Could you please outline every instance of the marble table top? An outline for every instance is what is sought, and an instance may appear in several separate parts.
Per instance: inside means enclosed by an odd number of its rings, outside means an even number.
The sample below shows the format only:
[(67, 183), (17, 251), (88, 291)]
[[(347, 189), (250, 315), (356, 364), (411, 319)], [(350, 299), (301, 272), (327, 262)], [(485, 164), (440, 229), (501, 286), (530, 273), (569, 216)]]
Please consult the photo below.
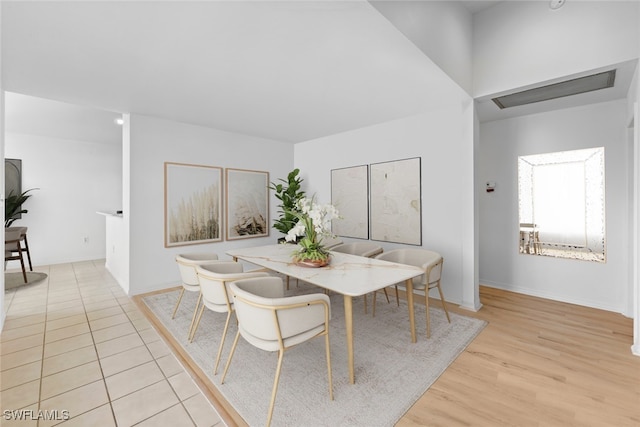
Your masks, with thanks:
[(327, 267), (313, 268), (297, 266), (292, 259), (292, 255), (296, 247), (290, 244), (271, 245), (230, 250), (225, 252), (230, 256), (316, 285), (344, 295), (359, 296), (402, 282), (425, 273), (418, 267), (336, 252), (331, 252), (331, 262)]

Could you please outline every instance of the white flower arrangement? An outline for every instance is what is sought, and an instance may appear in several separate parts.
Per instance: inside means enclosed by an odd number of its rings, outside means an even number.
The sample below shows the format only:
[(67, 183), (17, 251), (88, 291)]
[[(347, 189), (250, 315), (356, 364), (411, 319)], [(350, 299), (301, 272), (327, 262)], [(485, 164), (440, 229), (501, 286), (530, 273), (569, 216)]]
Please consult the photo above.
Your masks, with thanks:
[(287, 234), (285, 238), (287, 242), (294, 242), (299, 237), (303, 238), (297, 241), (300, 247), (294, 254), (294, 259), (297, 261), (309, 260), (314, 261), (326, 261), (329, 257), (329, 252), (323, 247), (322, 242), (323, 237), (333, 237), (331, 230), (331, 220), (340, 218), (338, 210), (332, 204), (319, 204), (315, 203), (315, 198), (309, 198), (306, 197), (299, 199), (296, 205), (297, 211), (290, 212), (300, 220), (296, 224)]

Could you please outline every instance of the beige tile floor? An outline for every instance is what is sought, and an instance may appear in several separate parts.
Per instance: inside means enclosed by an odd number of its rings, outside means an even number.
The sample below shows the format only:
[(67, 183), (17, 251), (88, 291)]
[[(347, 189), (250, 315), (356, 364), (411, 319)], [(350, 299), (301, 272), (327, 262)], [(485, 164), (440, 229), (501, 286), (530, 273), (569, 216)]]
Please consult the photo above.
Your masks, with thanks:
[[(34, 269), (48, 274), (48, 278), (40, 283), (5, 291), (6, 322), (0, 336), (0, 425), (5, 426), (51, 426), (61, 424), (65, 426), (223, 426), (224, 422), (165, 343), (141, 312), (104, 268), (104, 260), (47, 266)], [(13, 419), (22, 416), (22, 420)]]

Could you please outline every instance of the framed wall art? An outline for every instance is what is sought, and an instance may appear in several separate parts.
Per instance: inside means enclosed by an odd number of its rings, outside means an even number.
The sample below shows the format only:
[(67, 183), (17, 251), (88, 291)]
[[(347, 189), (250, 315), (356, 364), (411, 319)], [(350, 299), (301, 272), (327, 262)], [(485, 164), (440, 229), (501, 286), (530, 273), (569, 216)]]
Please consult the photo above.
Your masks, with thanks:
[(265, 171), (258, 171), (226, 168), (226, 240), (232, 240), (249, 238), (264, 237), (269, 236), (269, 194), (268, 190), (269, 182), (269, 173)]
[(402, 160), (379, 163), (370, 165), (370, 184), (371, 240), (417, 245), (422, 245), (421, 216), (421, 158), (411, 158)]
[(340, 214), (341, 218), (332, 221), (332, 232), (339, 236), (365, 239), (369, 239), (369, 230), (368, 165), (358, 166), (331, 170), (331, 202), (336, 207)]
[(222, 241), (222, 167), (165, 162), (164, 166), (165, 182), (165, 247), (170, 247)]
[(20, 195), (22, 192), (22, 159), (10, 159), (6, 158), (5, 161), (5, 197), (6, 197), (12, 194), (16, 195)]

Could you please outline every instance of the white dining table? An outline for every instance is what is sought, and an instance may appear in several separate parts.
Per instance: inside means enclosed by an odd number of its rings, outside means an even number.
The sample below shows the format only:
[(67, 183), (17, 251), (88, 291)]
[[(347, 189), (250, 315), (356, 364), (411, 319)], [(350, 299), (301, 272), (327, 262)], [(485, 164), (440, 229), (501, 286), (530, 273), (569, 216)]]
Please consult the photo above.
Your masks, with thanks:
[(336, 252), (331, 252), (331, 262), (327, 267), (313, 268), (297, 266), (292, 259), (292, 254), (296, 247), (290, 244), (277, 244), (270, 245), (229, 250), (225, 252), (235, 260), (241, 260), (315, 285), (343, 295), (344, 304), (348, 359), (350, 382), (355, 384), (354, 361), (353, 326), (353, 297), (361, 296), (398, 283), (405, 282), (411, 335), (411, 342), (415, 344), (416, 340), (413, 299), (413, 278), (425, 273), (418, 267)]

